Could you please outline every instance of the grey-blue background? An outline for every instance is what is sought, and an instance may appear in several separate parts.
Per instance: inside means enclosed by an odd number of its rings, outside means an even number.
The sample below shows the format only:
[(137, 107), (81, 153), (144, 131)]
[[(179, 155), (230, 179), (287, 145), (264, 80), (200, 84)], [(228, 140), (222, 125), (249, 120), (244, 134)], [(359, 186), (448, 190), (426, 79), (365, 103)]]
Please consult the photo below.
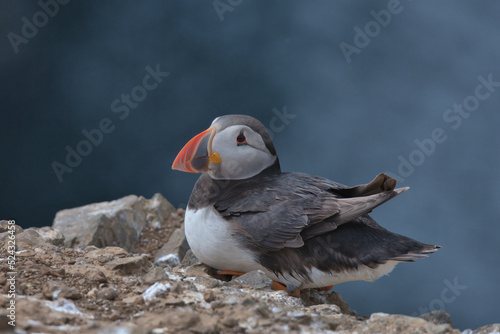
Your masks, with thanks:
[[(393, 1), (232, 1), (219, 16), (212, 1), (119, 1), (95, 2), (74, 1), (48, 9), (54, 17), (37, 14), (43, 9), (34, 1), (4, 1), (0, 2), (1, 60), (0, 172), (1, 188), (0, 216), (16, 220), (22, 227), (50, 225), (57, 210), (134, 194), (150, 197), (158, 191), (175, 205), (184, 207), (197, 176), (169, 170), (175, 155), (192, 136), (207, 128), (214, 117), (235, 112), (255, 116), (272, 130), (283, 170), (313, 173), (350, 185), (368, 182), (379, 172), (393, 172), (411, 190), (374, 211), (373, 217), (390, 230), (444, 247), (428, 259), (398, 266), (392, 274), (373, 283), (353, 282), (336, 286), (347, 302), (361, 314), (376, 312), (415, 314), (444, 307), (458, 328), (475, 328), (487, 323), (500, 322), (499, 199), (500, 86), (493, 86), (489, 96), (473, 106), (480, 76), (500, 83), (500, 2), (488, 1), (403, 1), (398, 5)], [(54, 160), (65, 165), (66, 145), (74, 149), (85, 137), (81, 131), (95, 129), (107, 117), (114, 127), (71, 172), (64, 173), (60, 183), (52, 167)], [(112, 102), (131, 92), (148, 94), (128, 115), (111, 110)], [(140, 90), (149, 65), (154, 70), (158, 64), (160, 71), (171, 73), (153, 90)], [(358, 50), (347, 60), (340, 47), (343, 42), (355, 47), (356, 26), (363, 31), (368, 23), (370, 42), (358, 36)], [(25, 21), (35, 21), (40, 25), (36, 34), (25, 27), (26, 40), (15, 47), (9, 40), (16, 34), (22, 38)], [(448, 109), (467, 100), (474, 110), (466, 119)], [(370, 12), (387, 10), (388, 6), (395, 12), (381, 27)], [(398, 171), (402, 159), (414, 161), (414, 170)], [(434, 130), (441, 133), (433, 151), (428, 139)], [(425, 141), (427, 153), (419, 153), (415, 140)], [(279, 119), (286, 109), (289, 118)], [(489, 91), (479, 87), (479, 92), (484, 95)]]

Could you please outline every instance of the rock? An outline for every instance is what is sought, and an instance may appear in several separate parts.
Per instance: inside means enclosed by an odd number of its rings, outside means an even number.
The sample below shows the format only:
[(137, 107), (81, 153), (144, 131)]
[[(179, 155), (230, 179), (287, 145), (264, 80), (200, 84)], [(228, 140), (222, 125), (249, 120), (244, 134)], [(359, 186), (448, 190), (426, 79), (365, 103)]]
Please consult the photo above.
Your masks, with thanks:
[(188, 267), (193, 265), (202, 264), (200, 260), (193, 254), (191, 250), (188, 250), (185, 255), (181, 263), (181, 266), (184, 267)]
[(98, 289), (94, 287), (94, 288), (91, 289), (86, 295), (86, 297), (93, 299), (97, 297)]
[(39, 248), (43, 247), (45, 248), (54, 249), (54, 246), (49, 243), (33, 228), (29, 228), (16, 236), (16, 243), (18, 250), (31, 250), (38, 247)]
[(151, 331), (149, 331), (143, 327), (140, 327), (133, 325), (129, 326), (113, 326), (104, 328), (98, 331), (97, 334), (147, 334)]
[(160, 194), (156, 193), (151, 199), (146, 201), (144, 205), (144, 209), (147, 214), (147, 219), (149, 223), (154, 224), (165, 220), (177, 210)]
[[(44, 284), (42, 291), (43, 297), (50, 300), (56, 299), (57, 295), (57, 294), (60, 290), (60, 284), (59, 282), (49, 281)], [(57, 291), (57, 292), (55, 295), (54, 293)]]
[(306, 308), (305, 311), (310, 314), (317, 315), (324, 315), (337, 314), (341, 314), (342, 312), (341, 308), (338, 305), (334, 304), (320, 304), (318, 305), (313, 305)]
[(65, 239), (64, 245), (67, 247), (80, 248), (90, 245), (102, 248), (108, 246), (118, 246), (130, 251), (137, 242), (141, 232), (147, 222), (147, 217), (148, 213), (154, 215), (155, 219), (165, 219), (175, 210), (161, 195), (157, 194), (150, 200), (133, 195), (127, 196), (114, 201), (97, 203), (71, 209), (62, 210), (57, 213), (53, 225), (54, 230), (62, 234)]
[(0, 332), (4, 333), (4, 332), (8, 333), (9, 330), (12, 330), (12, 326), (7, 323), (11, 320), (8, 317), (8, 315), (2, 312), (0, 312)]
[(181, 264), (177, 267), (176, 267), (174, 271), (177, 270), (181, 272), (184, 276), (189, 277), (201, 277), (216, 278), (220, 280), (224, 280), (227, 281), (231, 279), (227, 275), (221, 276), (222, 275), (217, 275), (216, 270), (204, 264), (193, 254), (191, 250), (188, 250)]
[(169, 290), (173, 286), (169, 283), (164, 283), (156, 282), (151, 286), (143, 292), (142, 296), (145, 302), (150, 301), (151, 301), (161, 294), (162, 294)]
[(72, 287), (68, 287), (67, 285), (62, 282), (58, 281), (47, 281), (43, 288), (42, 293), (45, 298), (49, 300), (55, 300), (61, 298), (77, 300), (81, 298), (79, 291)]
[(165, 320), (166, 327), (171, 328), (175, 330), (180, 330), (187, 329), (196, 325), (200, 321), (200, 317), (197, 312), (190, 309), (184, 309), (180, 308), (171, 312), (170, 312), (168, 316)]
[(142, 296), (141, 295), (137, 295), (135, 296), (131, 296), (123, 299), (123, 302), (127, 304), (138, 305), (143, 304), (144, 302), (144, 300)]
[(38, 232), (43, 239), (49, 243), (56, 246), (61, 246), (64, 242), (64, 236), (60, 233), (56, 231), (51, 227), (45, 226), (46, 227), (38, 228), (32, 228), (37, 232)]
[(115, 287), (106, 287), (97, 292), (97, 298), (100, 299), (110, 300), (114, 300), (119, 296)]
[(188, 267), (184, 269), (183, 274), (187, 277), (197, 277), (201, 276), (205, 277), (214, 278), (207, 272), (211, 270), (212, 269), (204, 264), (197, 264)]
[(367, 321), (361, 322), (349, 329), (349, 331), (356, 332), (361, 332), (361, 331), (373, 333), (406, 333), (439, 334), (451, 333), (460, 334), (460, 331), (454, 329), (448, 324), (442, 324), (438, 325), (424, 320), (424, 319), (401, 315), (391, 315), (383, 313), (373, 313)]
[(107, 278), (104, 273), (100, 269), (96, 268), (91, 268), (91, 269), (86, 272), (85, 272), (84, 276), (85, 280), (86, 280), (93, 283), (105, 283), (107, 282)]
[(185, 238), (184, 227), (176, 229), (171, 235), (167, 243), (159, 250), (155, 256), (154, 264), (161, 265), (165, 264), (171, 267), (174, 267), (180, 264), (180, 259), (183, 259), (189, 247)]
[[(18, 234), (23, 232), (24, 231), (22, 227), (16, 224), (10, 224), (8, 220), (0, 220), (0, 233), (5, 233), (11, 231), (12, 227), (9, 226), (14, 226), (15, 235), (19, 235)], [(11, 220), (10, 222), (12, 222)]]
[[(8, 221), (2, 220), (1, 222), (2, 222), (0, 226), (0, 249), (5, 248), (7, 248), (7, 244), (9, 239), (9, 236), (12, 235), (8, 227), (9, 226)], [(22, 232), (24, 230), (20, 227), (17, 226), (19, 225), (14, 225), (14, 235), (16, 235)]]
[(209, 289), (212, 289), (221, 286), (223, 282), (217, 279), (211, 277), (203, 276), (196, 276), (193, 281), (195, 283), (203, 286)]
[(145, 275), (144, 276), (144, 282), (147, 284), (153, 284), (159, 281), (167, 280), (168, 276), (163, 268), (156, 266), (155, 266)]
[(442, 310), (437, 310), (418, 316), (421, 318), (427, 321), (431, 322), (435, 324), (447, 324), (452, 325), (451, 319), (450, 315), (446, 312)]
[(153, 266), (146, 255), (139, 255), (141, 256), (136, 256), (116, 259), (109, 262), (106, 265), (107, 268), (118, 271), (121, 275), (142, 275), (148, 272)]
[(204, 300), (208, 303), (209, 303), (215, 300), (216, 298), (215, 293), (211, 290), (207, 290), (203, 295)]
[(231, 282), (234, 284), (239, 284), (248, 286), (255, 289), (267, 289), (272, 287), (273, 281), (265, 275), (264, 271), (259, 270), (255, 270), (247, 273), (232, 280)]
[(57, 296), (57, 298), (62, 298), (74, 300), (77, 300), (81, 298), (81, 296), (80, 292), (76, 289), (72, 287), (69, 287), (65, 285), (66, 286), (63, 286), (60, 292)]
[(40, 271), (42, 275), (50, 275), (52, 276), (64, 278), (66, 273), (64, 268), (54, 268), (45, 266), (43, 267), (42, 267), (41, 271)]
[[(472, 332), (474, 334), (493, 334), (500, 333), (500, 323), (495, 323), (497, 324), (486, 325), (488, 326), (483, 326), (477, 329)], [(464, 331), (465, 334), (468, 331)]]
[(342, 312), (342, 313), (347, 314), (354, 316), (359, 316), (358, 314), (350, 309), (349, 306), (342, 298), (339, 294), (333, 291), (330, 293), (326, 291), (319, 291), (315, 289), (306, 289), (301, 291), (300, 298), (306, 306), (319, 305), (329, 305), (333, 304), (338, 306)]
[(105, 263), (117, 258), (121, 258), (126, 257), (129, 253), (124, 249), (120, 247), (110, 246), (111, 247), (106, 247), (102, 249), (96, 248), (97, 249), (92, 249), (86, 253), (84, 257), (90, 259), (96, 260), (101, 263)]
[(234, 318), (229, 317), (229, 318), (224, 319), (222, 322), (223, 325), (227, 327), (232, 328), (238, 325), (238, 320)]

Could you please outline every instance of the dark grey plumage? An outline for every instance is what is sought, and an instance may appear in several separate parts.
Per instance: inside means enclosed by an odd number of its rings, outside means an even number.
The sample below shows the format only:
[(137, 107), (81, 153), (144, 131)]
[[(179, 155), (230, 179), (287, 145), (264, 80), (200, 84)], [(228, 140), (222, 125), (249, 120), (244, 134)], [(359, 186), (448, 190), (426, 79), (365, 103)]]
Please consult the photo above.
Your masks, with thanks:
[[(435, 251), (437, 246), (425, 244), (389, 231), (378, 225), (368, 214), (371, 210), (403, 192), (408, 188), (394, 189), (396, 181), (384, 174), (379, 174), (370, 184), (348, 187), (324, 178), (300, 173), (282, 173), (273, 168), (274, 173), (267, 170), (252, 178), (243, 180), (213, 180), (207, 175), (202, 175), (196, 185), (188, 206), (194, 208), (212, 205), (234, 230), (234, 235), (247, 248), (259, 254), (257, 261), (277, 275), (288, 272), (307, 279), (309, 270), (313, 267), (328, 272), (336, 272), (348, 269), (357, 269), (360, 264), (373, 268), (389, 260), (412, 261)], [(195, 194), (203, 194), (200, 198)]]

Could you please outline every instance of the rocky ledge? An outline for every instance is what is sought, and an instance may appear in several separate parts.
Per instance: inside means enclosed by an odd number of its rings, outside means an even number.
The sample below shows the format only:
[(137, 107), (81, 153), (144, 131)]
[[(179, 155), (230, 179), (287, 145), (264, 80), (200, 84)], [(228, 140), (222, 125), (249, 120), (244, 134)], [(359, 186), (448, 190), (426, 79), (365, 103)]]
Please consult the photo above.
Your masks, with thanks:
[[(151, 200), (131, 195), (115, 201), (94, 204), (58, 212), (52, 227), (22, 229), (16, 226), (15, 280), (10, 279), (13, 274), (3, 270), (0, 274), (0, 285), (4, 287), (0, 299), (0, 331), (21, 333), (204, 333), (461, 333), (452, 326), (448, 313), (437, 311), (417, 317), (379, 313), (363, 316), (350, 309), (339, 294), (313, 290), (304, 290), (299, 298), (290, 297), (283, 291), (273, 291), (270, 287), (272, 283), (261, 271), (251, 272), (237, 278), (217, 275), (214, 270), (200, 263), (191, 252), (184, 238), (183, 225), (184, 210), (175, 208), (157, 193)], [(7, 268), (9, 231), (9, 223), (3, 220), (0, 224), (1, 262)], [(12, 316), (8, 311), (11, 290), (15, 288), (15, 327), (11, 327)], [(491, 333), (500, 331), (500, 324), (492, 324), (466, 333)]]

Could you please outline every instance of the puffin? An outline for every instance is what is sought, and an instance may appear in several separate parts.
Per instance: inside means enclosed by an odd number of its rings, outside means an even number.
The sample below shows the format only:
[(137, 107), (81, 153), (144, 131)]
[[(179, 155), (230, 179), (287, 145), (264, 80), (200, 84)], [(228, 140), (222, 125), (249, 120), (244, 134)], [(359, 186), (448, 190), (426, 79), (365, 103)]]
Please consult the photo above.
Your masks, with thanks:
[(437, 250), (439, 246), (423, 243), (389, 231), (381, 226), (368, 215), (373, 209), (406, 191), (409, 187), (395, 188), (397, 180), (383, 173), (379, 174), (370, 183), (349, 187), (322, 177), (296, 172), (282, 172), (276, 150), (270, 135), (264, 125), (255, 118), (245, 115), (225, 115), (215, 119), (209, 128), (192, 138), (180, 151), (173, 162), (172, 169), (192, 173), (201, 173), (190, 196), (185, 214), (184, 225), (186, 238), (193, 253), (201, 262), (217, 270), (220, 275), (240, 275), (255, 270), (262, 270), (273, 282), (273, 290), (287, 290), (289, 295), (299, 297), (301, 289), (316, 288), (320, 290), (330, 290), (336, 284), (355, 280), (373, 281), (391, 272), (398, 263), (409, 262), (426, 257)]

